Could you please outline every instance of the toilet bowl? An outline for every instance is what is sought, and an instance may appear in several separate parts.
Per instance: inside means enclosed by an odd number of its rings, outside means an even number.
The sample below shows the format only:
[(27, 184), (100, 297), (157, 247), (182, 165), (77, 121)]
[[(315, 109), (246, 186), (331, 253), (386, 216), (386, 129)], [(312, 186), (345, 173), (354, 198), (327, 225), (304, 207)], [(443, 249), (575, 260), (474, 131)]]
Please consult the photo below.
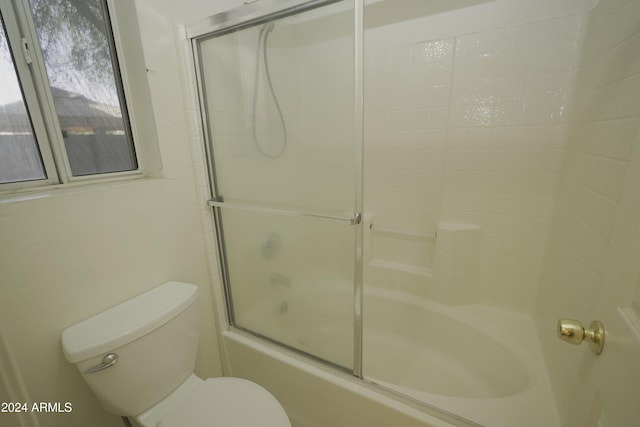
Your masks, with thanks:
[(286, 413), (274, 397), (266, 390), (257, 384), (243, 379), (226, 377), (203, 380), (192, 374), (176, 391), (146, 412), (134, 418), (139, 425), (145, 427), (210, 427), (214, 426), (229, 427), (261, 426), (270, 427), (290, 426)]
[(243, 379), (229, 377), (202, 379), (193, 374), (199, 335), (197, 301), (199, 288), (188, 283), (169, 282), (83, 321), (64, 330), (62, 334), (62, 348), (67, 360), (75, 365), (101, 404), (108, 412), (127, 417), (140, 427), (237, 427), (291, 427), (286, 413), (274, 396), (257, 384)]

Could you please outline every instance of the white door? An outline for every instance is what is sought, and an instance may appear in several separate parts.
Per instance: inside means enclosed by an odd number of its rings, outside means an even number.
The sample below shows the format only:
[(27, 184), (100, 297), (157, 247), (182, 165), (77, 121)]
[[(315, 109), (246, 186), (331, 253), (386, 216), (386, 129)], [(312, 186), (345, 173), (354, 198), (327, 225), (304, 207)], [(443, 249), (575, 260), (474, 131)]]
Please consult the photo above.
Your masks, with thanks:
[(640, 151), (640, 147), (636, 146), (629, 168), (614, 228), (598, 305), (591, 320), (600, 320), (604, 325), (606, 332), (604, 349), (600, 355), (590, 354), (581, 361), (578, 391), (574, 398), (568, 424), (573, 427), (629, 427), (640, 426)]

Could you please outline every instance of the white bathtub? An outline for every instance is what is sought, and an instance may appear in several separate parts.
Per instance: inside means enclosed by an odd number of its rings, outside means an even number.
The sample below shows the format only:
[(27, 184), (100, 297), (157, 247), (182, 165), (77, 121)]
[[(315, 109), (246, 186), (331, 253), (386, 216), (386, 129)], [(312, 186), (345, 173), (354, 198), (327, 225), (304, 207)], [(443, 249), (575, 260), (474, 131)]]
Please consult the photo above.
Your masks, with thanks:
[(560, 427), (550, 384), (548, 380), (533, 321), (529, 317), (498, 309), (481, 306), (444, 306), (425, 299), (413, 297), (399, 292), (371, 289), (365, 296), (363, 370), (365, 378), (418, 400), (457, 414), (483, 425), (494, 427)]
[[(532, 320), (521, 315), (481, 306), (448, 307), (398, 292), (379, 289), (367, 289), (364, 302), (363, 371), (365, 379), (414, 400), (459, 415), (480, 425), (495, 427), (555, 427), (560, 426)], [(262, 330), (294, 347), (345, 366), (351, 365), (353, 358), (352, 307), (348, 293), (329, 289), (317, 289), (305, 292), (288, 291), (281, 294), (277, 300), (268, 301), (248, 317), (259, 320)], [(259, 355), (255, 347), (239, 349), (236, 341), (234, 356), (229, 358), (232, 371), (246, 371), (237, 360), (246, 351), (262, 365), (268, 363), (261, 358), (272, 358), (277, 350)], [(278, 379), (260, 376), (268, 388), (277, 387)], [(285, 363), (292, 368), (290, 375), (297, 369), (294, 365)], [(353, 387), (329, 382), (336, 387)], [(322, 375), (330, 375), (332, 370), (324, 370)], [(228, 333), (227, 344), (233, 339)]]

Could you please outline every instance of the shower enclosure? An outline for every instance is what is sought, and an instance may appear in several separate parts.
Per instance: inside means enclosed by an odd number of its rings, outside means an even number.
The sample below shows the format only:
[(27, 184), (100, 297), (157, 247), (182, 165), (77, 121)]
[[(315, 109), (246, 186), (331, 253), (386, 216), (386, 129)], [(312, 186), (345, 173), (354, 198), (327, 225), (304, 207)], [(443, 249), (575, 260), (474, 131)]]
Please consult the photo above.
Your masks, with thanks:
[[(593, 75), (604, 74), (603, 67), (588, 72), (591, 46), (604, 52), (602, 39), (588, 35), (592, 26), (604, 34), (609, 1), (594, 13), (592, 1), (461, 0), (452, 2), (335, 0), (260, 0), (212, 17), (187, 29), (195, 56), (214, 212), (229, 324), (239, 329), (340, 370), (468, 425), (535, 427), (569, 425), (567, 397), (578, 372), (569, 355), (559, 355), (549, 321), (565, 315), (587, 316), (597, 304), (591, 295), (603, 273), (601, 260), (612, 229), (614, 205), (621, 191), (637, 125), (636, 110), (600, 119), (588, 107)], [(600, 149), (612, 138), (619, 149)]]
[[(251, 20), (251, 4), (245, 7), (234, 26), (234, 16), (224, 22), (223, 28), (198, 39), (196, 46), (200, 71), (201, 93), (208, 121), (210, 166), (214, 196), (209, 204), (215, 208), (224, 262), (224, 271), (230, 318), (234, 325), (349, 370), (354, 369), (354, 281), (360, 268), (356, 254), (361, 231), (361, 136), (357, 126), (362, 114), (356, 107), (356, 68), (354, 6), (352, 2), (315, 1), (282, 10), (282, 2), (254, 4), (261, 16)], [(296, 304), (288, 302), (291, 293), (306, 295)], [(332, 324), (327, 326), (324, 308), (332, 308)], [(318, 345), (328, 339), (332, 345)]]

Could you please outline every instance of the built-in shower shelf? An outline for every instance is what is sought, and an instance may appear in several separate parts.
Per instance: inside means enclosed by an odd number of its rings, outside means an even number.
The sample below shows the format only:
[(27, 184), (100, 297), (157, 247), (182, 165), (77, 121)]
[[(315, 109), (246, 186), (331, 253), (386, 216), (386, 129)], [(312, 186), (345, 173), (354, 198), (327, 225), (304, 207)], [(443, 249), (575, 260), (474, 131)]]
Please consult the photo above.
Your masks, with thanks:
[[(367, 247), (366, 258), (370, 267), (383, 269), (391, 273), (405, 273), (415, 277), (407, 280), (421, 282), (432, 277), (433, 254), (436, 242), (436, 233), (400, 225), (391, 224), (385, 225), (374, 224), (372, 216), (365, 216), (365, 225), (369, 232), (365, 236), (365, 242)], [(395, 277), (387, 275), (382, 274), (386, 277)]]
[(383, 268), (389, 270), (400, 271), (420, 276), (427, 278), (432, 278), (433, 274), (433, 270), (430, 268), (425, 268), (413, 265), (395, 262), (391, 262), (386, 260), (374, 259), (370, 261), (369, 265), (373, 267)]

